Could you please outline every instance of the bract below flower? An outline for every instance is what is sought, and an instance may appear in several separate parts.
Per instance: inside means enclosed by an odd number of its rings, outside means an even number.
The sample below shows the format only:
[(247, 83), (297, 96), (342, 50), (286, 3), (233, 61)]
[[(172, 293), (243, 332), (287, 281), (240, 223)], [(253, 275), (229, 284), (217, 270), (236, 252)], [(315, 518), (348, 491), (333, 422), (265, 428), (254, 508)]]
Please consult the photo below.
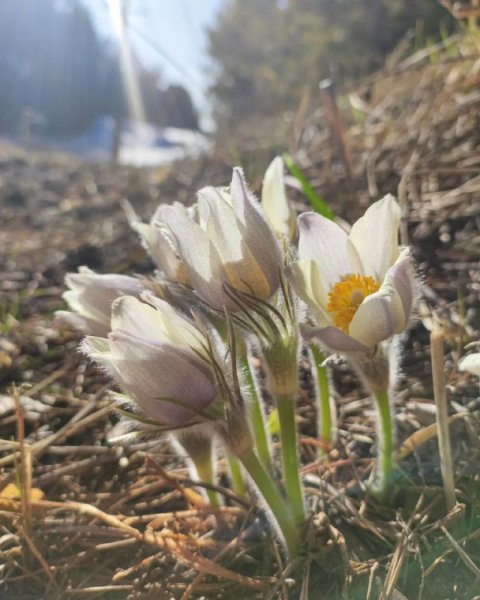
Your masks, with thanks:
[(207, 361), (202, 358), (206, 341), (200, 331), (187, 319), (181, 316), (167, 303), (147, 293), (142, 296), (155, 306), (148, 305), (131, 296), (123, 296), (114, 302), (112, 308), (112, 330), (107, 339), (95, 337), (86, 337), (83, 347), (86, 353), (105, 367), (119, 382), (121, 386), (147, 417), (160, 422), (170, 429), (184, 427), (197, 423), (202, 412), (215, 401), (217, 394), (213, 372)]
[(239, 309), (226, 290), (229, 286), (240, 292), (245, 292), (263, 300), (269, 299), (279, 287), (279, 267), (281, 263), (281, 252), (274, 234), (261, 212), (257, 201), (248, 190), (241, 169), (235, 168), (229, 189), (209, 187), (200, 190), (198, 197), (198, 224), (176, 206), (159, 207), (159, 220), (169, 226), (174, 237), (180, 256), (187, 266), (189, 281), (200, 297), (213, 308), (235, 310)]
[(277, 156), (271, 163), (265, 172), (262, 189), (262, 205), (263, 211), (274, 232), (280, 237), (286, 237), (289, 242), (294, 240), (296, 229), (296, 219), (295, 212), (292, 208), (286, 195), (284, 175), (284, 163), (281, 157)]
[(302, 332), (306, 339), (315, 337), (327, 348), (334, 352), (347, 353), (370, 353), (378, 343), (404, 330), (409, 322), (413, 299), (414, 283), (413, 267), (408, 249), (401, 252), (397, 241), (400, 218), (400, 209), (393, 196), (387, 195), (381, 200), (373, 204), (353, 226), (349, 235), (334, 222), (314, 213), (305, 213), (299, 217), (300, 238), (299, 243), (299, 260), (287, 267), (287, 275), (297, 293), (308, 304), (316, 326), (303, 325)]
[(113, 274), (98, 274), (85, 267), (80, 267), (77, 273), (68, 273), (65, 277), (65, 283), (70, 289), (64, 292), (62, 296), (73, 312), (65, 311), (56, 311), (57, 320), (67, 322), (87, 334), (96, 335), (106, 335), (110, 329), (111, 303), (118, 297), (126, 294), (138, 296), (144, 288), (138, 279), (129, 276)]

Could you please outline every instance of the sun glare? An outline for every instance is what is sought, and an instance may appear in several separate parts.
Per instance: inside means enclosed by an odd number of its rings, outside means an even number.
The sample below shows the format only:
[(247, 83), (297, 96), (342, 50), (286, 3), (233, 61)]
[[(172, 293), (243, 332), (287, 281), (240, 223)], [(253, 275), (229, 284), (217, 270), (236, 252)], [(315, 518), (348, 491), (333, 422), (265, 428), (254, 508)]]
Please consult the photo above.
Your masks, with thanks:
[(137, 79), (128, 37), (126, 29), (124, 16), (120, 0), (108, 0), (108, 4), (114, 31), (118, 42), (120, 53), (120, 65), (123, 84), (128, 106), (128, 110), (132, 120), (138, 123), (146, 123), (145, 112)]

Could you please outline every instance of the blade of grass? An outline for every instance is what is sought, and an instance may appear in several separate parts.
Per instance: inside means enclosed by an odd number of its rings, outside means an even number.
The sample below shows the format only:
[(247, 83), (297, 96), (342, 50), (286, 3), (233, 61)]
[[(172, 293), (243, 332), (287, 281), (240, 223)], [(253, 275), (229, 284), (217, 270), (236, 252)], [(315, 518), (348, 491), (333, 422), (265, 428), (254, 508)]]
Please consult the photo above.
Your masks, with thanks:
[(283, 153), (283, 159), (290, 172), (300, 183), (304, 193), (311, 205), (314, 211), (331, 220), (335, 220), (335, 215), (328, 205), (325, 200), (320, 197), (315, 191), (302, 171), (296, 164), (291, 155), (287, 153)]

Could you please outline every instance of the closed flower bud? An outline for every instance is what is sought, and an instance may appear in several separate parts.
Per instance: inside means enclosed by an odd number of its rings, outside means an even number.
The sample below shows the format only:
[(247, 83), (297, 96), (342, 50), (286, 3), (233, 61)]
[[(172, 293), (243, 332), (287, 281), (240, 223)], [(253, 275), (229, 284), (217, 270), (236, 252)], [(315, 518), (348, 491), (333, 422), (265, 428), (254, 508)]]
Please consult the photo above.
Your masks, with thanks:
[(252, 295), (262, 300), (268, 300), (279, 287), (279, 267), (281, 263), (281, 251), (274, 234), (261, 212), (257, 201), (248, 190), (241, 169), (235, 168), (229, 189), (209, 187), (202, 189), (198, 195), (198, 222), (189, 217), (184, 211), (174, 206), (160, 207), (158, 218), (170, 228), (181, 258), (186, 265), (190, 283), (201, 299), (214, 308), (234, 310), (239, 309), (228, 292), (229, 288)]
[(286, 193), (284, 175), (284, 163), (281, 157), (277, 156), (271, 163), (265, 172), (262, 189), (262, 205), (263, 211), (267, 220), (278, 237), (284, 237), (290, 242), (294, 240), (296, 229), (296, 215), (289, 201)]
[(202, 414), (209, 409), (217, 397), (214, 374), (206, 355), (207, 340), (191, 321), (181, 316), (166, 302), (147, 293), (142, 296), (150, 305), (130, 296), (123, 296), (115, 301), (112, 308), (111, 332), (107, 339), (87, 337), (83, 347), (87, 354), (108, 369), (131, 399), (138, 405), (144, 415), (172, 429), (186, 427), (203, 421)]

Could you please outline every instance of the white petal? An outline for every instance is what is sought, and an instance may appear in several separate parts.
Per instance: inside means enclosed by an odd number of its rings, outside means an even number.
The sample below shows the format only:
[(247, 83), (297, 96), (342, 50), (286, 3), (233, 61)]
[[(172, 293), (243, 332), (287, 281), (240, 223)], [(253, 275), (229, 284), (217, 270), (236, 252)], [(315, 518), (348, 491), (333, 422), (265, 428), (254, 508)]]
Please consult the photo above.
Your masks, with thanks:
[(301, 214), (298, 220), (300, 233), (299, 244), (299, 258), (313, 260), (317, 263), (328, 290), (345, 275), (357, 273), (362, 274), (361, 262), (354, 255), (348, 256), (347, 251), (348, 235), (336, 223), (318, 214), (311, 212)]
[(150, 253), (155, 263), (163, 272), (167, 278), (173, 281), (180, 281), (183, 264), (179, 258), (172, 242), (169, 238), (163, 225), (159, 223), (155, 223), (150, 226), (152, 230), (151, 234), (152, 242)]
[(155, 296), (149, 292), (143, 292), (141, 298), (156, 308), (156, 312), (160, 314), (162, 318), (164, 330), (169, 340), (173, 343), (183, 346), (187, 348), (191, 348), (204, 355), (205, 349), (206, 341), (203, 335), (194, 325), (191, 321), (181, 315), (167, 302)]
[(112, 306), (112, 330), (122, 330), (146, 341), (157, 342), (167, 342), (176, 345), (201, 351), (201, 335), (191, 323), (181, 316), (166, 302), (148, 293), (141, 295), (149, 304), (130, 296), (124, 296), (116, 300)]
[(124, 294), (139, 295), (143, 287), (137, 279), (129, 276), (113, 274), (97, 274), (85, 268), (80, 267), (79, 273), (70, 273), (65, 276), (65, 281), (70, 289), (64, 293), (63, 297), (72, 309), (82, 315), (105, 325), (109, 328), (111, 304), (114, 299)]
[(463, 357), (460, 361), (458, 365), (459, 370), (463, 371), (467, 371), (471, 373), (480, 377), (480, 353), (474, 353), (467, 356)]
[(80, 346), (81, 351), (88, 355), (92, 359), (99, 362), (104, 366), (108, 367), (111, 372), (115, 371), (112, 363), (113, 357), (110, 346), (109, 340), (105, 338), (92, 336), (85, 337)]
[(55, 318), (54, 323), (65, 323), (71, 326), (85, 334), (96, 336), (106, 336), (110, 330), (110, 326), (106, 324), (96, 321), (86, 316), (73, 312), (60, 310), (55, 312)]
[(206, 233), (199, 225), (188, 218), (182, 212), (171, 206), (164, 206), (161, 211), (161, 221), (169, 227), (175, 239), (181, 257), (186, 265), (190, 282), (192, 286), (206, 302), (215, 308), (221, 309), (230, 302), (225, 294), (223, 287), (227, 279), (217, 251), (208, 238)]
[(324, 327), (333, 323), (326, 309), (328, 301), (328, 292), (320, 271), (316, 262), (312, 260), (299, 260), (292, 263), (285, 268), (285, 273), (292, 286), (297, 294), (308, 306), (312, 312), (317, 325)]
[(112, 331), (120, 329), (130, 334), (144, 339), (148, 341), (168, 342), (168, 336), (166, 335), (163, 315), (151, 306), (131, 296), (122, 296), (114, 301), (112, 305), (111, 326)]
[(391, 337), (391, 336), (404, 330), (407, 324), (407, 321), (401, 298), (398, 293), (390, 282), (385, 282), (377, 292), (366, 297), (356, 312), (349, 326), (349, 335), (372, 349), (378, 343)]
[(268, 221), (277, 235), (284, 236), (291, 242), (295, 236), (296, 222), (295, 213), (290, 204), (286, 193), (284, 175), (284, 166), (283, 159), (278, 155), (270, 164), (265, 173), (262, 188), (262, 206), (263, 212)]
[(360, 257), (364, 274), (373, 276), (379, 282), (383, 281), (387, 269), (394, 264), (399, 255), (398, 234), (401, 213), (399, 205), (393, 196), (388, 195), (368, 208), (363, 217), (356, 221), (352, 227), (349, 238), (351, 252), (357, 252)]

